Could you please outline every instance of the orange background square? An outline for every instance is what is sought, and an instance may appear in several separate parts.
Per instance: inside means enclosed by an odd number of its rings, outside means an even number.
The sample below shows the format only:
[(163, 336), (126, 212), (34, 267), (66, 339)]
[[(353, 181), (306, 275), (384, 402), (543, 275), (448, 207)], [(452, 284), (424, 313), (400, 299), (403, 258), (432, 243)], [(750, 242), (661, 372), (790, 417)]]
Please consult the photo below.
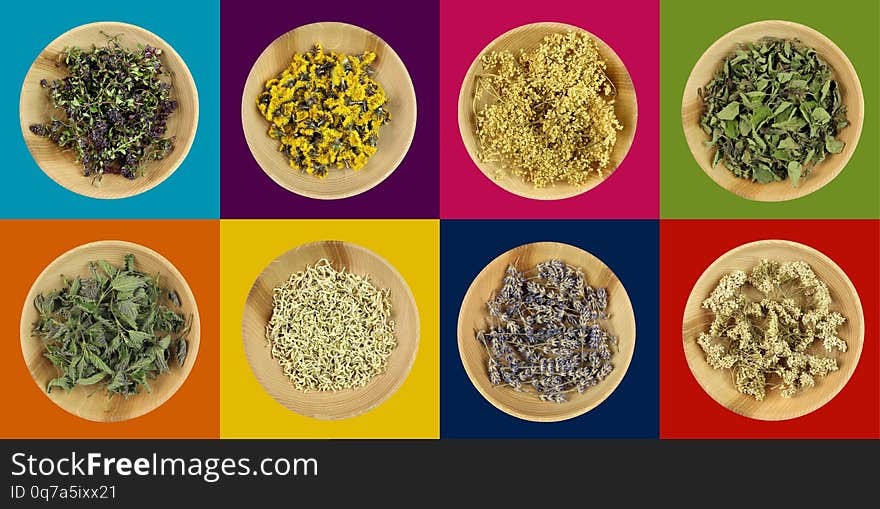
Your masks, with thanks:
[[(6, 239), (7, 245), (0, 253), (5, 270), (0, 298), (0, 328), (6, 336), (0, 347), (0, 384), (6, 417), (0, 421), (0, 438), (219, 438), (219, 331), (219, 222), (206, 220), (56, 220), (0, 220), (0, 238)], [(64, 252), (79, 245), (98, 240), (125, 240), (149, 247), (167, 258), (183, 275), (194, 293), (200, 314), (201, 334), (198, 357), (187, 379), (172, 397), (153, 411), (134, 419), (112, 423), (91, 422), (68, 413), (53, 403), (35, 383), (23, 359), (18, 335), (21, 309), (32, 284), (45, 267)]]

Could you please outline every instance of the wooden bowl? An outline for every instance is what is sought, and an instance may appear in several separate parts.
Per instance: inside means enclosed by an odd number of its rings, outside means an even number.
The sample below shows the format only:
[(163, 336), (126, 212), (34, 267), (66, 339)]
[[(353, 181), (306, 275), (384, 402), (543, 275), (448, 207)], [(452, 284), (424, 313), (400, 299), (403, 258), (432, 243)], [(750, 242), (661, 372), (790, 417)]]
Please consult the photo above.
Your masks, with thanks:
[[(56, 38), (39, 54), (26, 75), (20, 94), (20, 124), (26, 144), (36, 162), (46, 175), (68, 190), (88, 197), (108, 199), (129, 197), (148, 191), (168, 178), (186, 158), (195, 137), (199, 114), (197, 89), (189, 70), (182, 59), (169, 44), (151, 32), (133, 25), (116, 22), (97, 22), (76, 27)], [(162, 62), (174, 76), (172, 93), (179, 106), (168, 118), (166, 136), (176, 138), (173, 151), (163, 159), (146, 163), (145, 175), (134, 180), (129, 180), (118, 175), (104, 175), (100, 186), (92, 185), (92, 178), (83, 176), (81, 164), (75, 162), (73, 153), (64, 151), (46, 137), (37, 136), (30, 131), (30, 125), (49, 121), (52, 108), (47, 92), (40, 85), (41, 79), (58, 80), (69, 75), (64, 67), (56, 65), (59, 56), (65, 47), (76, 46), (85, 48), (106, 43), (107, 38), (104, 34), (113, 35), (122, 34), (118, 41), (123, 48), (134, 48), (140, 44), (153, 46), (162, 49)]]
[[(566, 420), (583, 414), (596, 407), (612, 393), (624, 377), (634, 352), (636, 327), (633, 309), (625, 288), (610, 268), (593, 255), (577, 247), (557, 242), (538, 242), (519, 246), (498, 256), (479, 273), (470, 286), (461, 305), (458, 322), (458, 348), (466, 373), (479, 393), (499, 410), (521, 419), (538, 422), (552, 422)], [(567, 264), (582, 268), (585, 272), (587, 284), (597, 288), (604, 287), (608, 292), (608, 312), (610, 316), (603, 324), (609, 333), (618, 337), (618, 346), (612, 358), (614, 370), (599, 384), (586, 390), (583, 394), (571, 393), (569, 401), (563, 403), (543, 402), (533, 395), (515, 391), (509, 388), (493, 386), (489, 380), (487, 369), (488, 355), (484, 347), (476, 338), (476, 332), (496, 323), (489, 316), (486, 304), (501, 286), (505, 271), (512, 262), (520, 269), (535, 267), (539, 262), (558, 258)]]
[[(632, 143), (637, 125), (637, 105), (635, 89), (625, 65), (612, 48), (599, 38), (583, 29), (569, 24), (550, 22), (542, 22), (520, 26), (505, 33), (495, 39), (479, 53), (467, 71), (461, 86), (458, 105), (458, 120), (461, 137), (468, 152), (473, 161), (486, 177), (507, 191), (523, 197), (541, 200), (556, 200), (572, 197), (583, 193), (598, 185), (612, 174), (625, 157)], [(501, 51), (517, 52), (522, 49), (527, 52), (535, 50), (547, 35), (568, 32), (579, 32), (588, 34), (596, 43), (599, 53), (607, 62), (606, 73), (616, 87), (618, 94), (615, 101), (615, 112), (623, 127), (618, 133), (616, 142), (611, 155), (609, 168), (604, 169), (601, 177), (594, 173), (583, 186), (575, 186), (562, 181), (540, 189), (503, 169), (498, 164), (482, 162), (478, 155), (479, 143), (476, 133), (476, 120), (473, 107), (477, 76), (483, 72), (482, 57), (487, 53)], [(478, 109), (488, 103), (482, 101), (476, 104)]]
[[(822, 34), (806, 26), (786, 21), (771, 20), (748, 24), (728, 32), (708, 48), (696, 63), (685, 86), (682, 102), (682, 125), (689, 148), (700, 167), (720, 186), (744, 198), (758, 201), (775, 202), (795, 199), (809, 194), (823, 187), (840, 173), (856, 149), (862, 129), (864, 113), (864, 100), (861, 85), (855, 69), (844, 53), (829, 39)], [(798, 187), (794, 188), (789, 180), (762, 184), (736, 177), (721, 163), (712, 169), (714, 150), (704, 145), (711, 138), (700, 128), (700, 119), (703, 109), (697, 90), (710, 82), (723, 59), (737, 48), (738, 44), (756, 41), (767, 36), (787, 39), (796, 38), (806, 45), (815, 48), (819, 56), (831, 66), (834, 77), (840, 87), (842, 99), (847, 108), (847, 117), (851, 123), (839, 133), (838, 138), (845, 142), (845, 147), (840, 154), (831, 154), (821, 163), (815, 166), (807, 178), (802, 179)]]
[[(358, 26), (335, 22), (322, 22), (301, 26), (278, 37), (262, 52), (250, 71), (242, 94), (241, 111), (242, 125), (247, 143), (255, 160), (267, 175), (279, 185), (296, 194), (317, 199), (340, 199), (363, 193), (385, 180), (397, 167), (406, 155), (414, 135), (417, 115), (416, 96), (410, 76), (403, 62), (391, 46), (374, 34)], [(317, 43), (321, 43), (325, 50), (354, 55), (370, 50), (378, 56), (371, 66), (375, 72), (373, 77), (384, 89), (388, 98), (392, 121), (379, 129), (377, 151), (360, 170), (334, 168), (322, 179), (290, 168), (287, 157), (278, 150), (279, 143), (268, 136), (269, 124), (261, 115), (255, 102), (263, 90), (266, 81), (273, 78), (289, 66), (294, 54), (308, 52)]]
[[(417, 354), (419, 339), (419, 315), (415, 300), (406, 282), (393, 266), (376, 254), (361, 246), (341, 241), (322, 241), (302, 245), (283, 254), (271, 262), (261, 273), (253, 284), (246, 301), (242, 321), (242, 334), (246, 356), (254, 374), (267, 393), (288, 409), (305, 416), (330, 420), (349, 418), (372, 410), (390, 397), (402, 385), (410, 370)], [(350, 273), (367, 276), (378, 289), (389, 289), (392, 307), (391, 319), (395, 321), (395, 336), (398, 344), (391, 353), (386, 370), (373, 378), (362, 388), (333, 391), (317, 391), (305, 392), (295, 389), (276, 359), (272, 358), (269, 343), (266, 337), (266, 327), (272, 315), (274, 289), (288, 279), (291, 274), (305, 270), (308, 265), (312, 264), (325, 257), (338, 270), (343, 267)]]
[(31, 336), (33, 325), (39, 318), (34, 303), (35, 296), (63, 288), (62, 275), (68, 278), (79, 276), (85, 278), (90, 276), (88, 262), (103, 259), (117, 266), (124, 264), (124, 256), (130, 253), (135, 255), (135, 267), (143, 272), (160, 275), (161, 286), (177, 291), (182, 307), (177, 311), (191, 318), (191, 328), (188, 337), (188, 353), (183, 367), (177, 366), (176, 361), (168, 364), (172, 370), (150, 381), (151, 392), (142, 391), (138, 394), (127, 398), (116, 395), (108, 397), (104, 387), (90, 386), (76, 386), (69, 392), (56, 389), (46, 396), (65, 411), (85, 419), (98, 422), (115, 422), (135, 418), (154, 410), (174, 395), (187, 378), (196, 360), (200, 342), (200, 320), (195, 298), (184, 277), (168, 260), (153, 250), (131, 242), (110, 240), (89, 243), (74, 248), (61, 255), (48, 265), (36, 279), (25, 300), (20, 322), (20, 337), (22, 354), (35, 382), (42, 392), (46, 394), (46, 384), (58, 375), (58, 371), (50, 361), (43, 356), (45, 350), (43, 341), (39, 338)]
[[(856, 367), (863, 348), (865, 328), (863, 310), (856, 290), (843, 270), (824, 254), (806, 245), (784, 240), (763, 240), (742, 245), (727, 252), (712, 263), (701, 275), (690, 294), (684, 312), (682, 330), (683, 347), (689, 367), (700, 385), (715, 401), (736, 413), (750, 418), (769, 421), (791, 419), (810, 413), (830, 401), (846, 384)], [(700, 332), (707, 331), (714, 317), (712, 311), (701, 307), (702, 303), (716, 287), (722, 276), (738, 269), (748, 272), (764, 258), (782, 262), (802, 260), (808, 263), (819, 278), (829, 286), (833, 303), (830, 310), (840, 312), (847, 320), (839, 330), (839, 336), (847, 342), (847, 353), (837, 353), (839, 369), (823, 377), (816, 377), (816, 386), (802, 391), (792, 398), (783, 398), (777, 390), (768, 390), (762, 402), (735, 390), (731, 370), (715, 370), (707, 364), (704, 353), (696, 341)]]

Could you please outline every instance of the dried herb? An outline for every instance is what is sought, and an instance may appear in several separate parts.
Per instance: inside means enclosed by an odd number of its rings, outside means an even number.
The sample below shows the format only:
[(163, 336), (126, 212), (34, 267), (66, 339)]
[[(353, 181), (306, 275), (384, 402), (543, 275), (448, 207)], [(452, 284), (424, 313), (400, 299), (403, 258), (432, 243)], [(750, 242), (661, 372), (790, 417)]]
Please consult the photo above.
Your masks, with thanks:
[(543, 401), (562, 403), (568, 399), (568, 394), (574, 391), (581, 393), (605, 379), (613, 370), (611, 359), (618, 339), (601, 326), (601, 321), (607, 318), (607, 292), (605, 288), (593, 288), (587, 284), (582, 270), (567, 265), (560, 260), (550, 260), (538, 264), (535, 269), (521, 273), (513, 264), (507, 268), (502, 287), (488, 303), (489, 315), (497, 321), (496, 325), (476, 332), (476, 339), (484, 345), (488, 354), (487, 370), (491, 384), (531, 394)]
[(48, 382), (47, 393), (55, 386), (69, 391), (76, 385), (102, 385), (110, 395), (120, 394), (126, 397), (139, 393), (141, 386), (150, 391), (148, 380), (170, 371), (169, 360), (173, 356), (179, 367), (184, 365), (188, 347), (186, 336), (190, 328), (183, 315), (174, 311), (161, 302), (168, 291), (160, 287), (158, 275), (153, 276), (136, 270), (133, 254), (124, 257), (124, 266), (118, 267), (103, 260), (88, 263), (92, 277), (65, 279), (63, 288), (35, 298), (34, 304), (40, 317), (33, 327), (33, 335), (45, 342), (45, 355), (59, 371), (59, 376)]
[(738, 270), (724, 276), (702, 306), (714, 313), (715, 317), (708, 331), (700, 333), (697, 342), (702, 349), (711, 368), (732, 370), (737, 391), (761, 401), (765, 398), (767, 388), (780, 390), (783, 397), (789, 398), (806, 388), (814, 387), (820, 377), (838, 369), (836, 358), (818, 355), (813, 348), (814, 342), (820, 341), (825, 352), (846, 351), (846, 342), (838, 336), (837, 330), (846, 320), (841, 314), (830, 310), (832, 299), (827, 285), (817, 277), (808, 264), (802, 261), (780, 263), (764, 259), (747, 276), (744, 271)]
[(395, 323), (391, 318), (390, 291), (376, 288), (367, 277), (336, 269), (328, 259), (321, 259), (304, 270), (293, 274), (274, 290), (272, 315), (265, 331), (272, 357), (276, 359), (296, 389), (304, 392), (315, 391), (334, 391), (363, 387), (375, 376), (385, 371), (390, 356), (397, 343), (394, 333)]
[(373, 79), (370, 65), (376, 58), (375, 52), (367, 51), (359, 56), (325, 52), (320, 44), (316, 44), (311, 52), (295, 54), (289, 66), (275, 78), (268, 80), (263, 91), (256, 99), (257, 108), (270, 124), (268, 136), (279, 141), (278, 150), (286, 155), (291, 168), (323, 179), (331, 168), (361, 169), (377, 150), (379, 128), (391, 120), (387, 97), (381, 85)]
[(764, 184), (790, 178), (795, 188), (821, 162), (830, 154), (841, 153), (845, 144), (836, 137), (840, 131), (849, 124), (838, 84), (829, 65), (812, 49), (795, 40), (764, 38), (759, 41), (739, 45), (738, 49), (726, 57), (711, 82), (698, 92), (704, 107), (700, 126), (712, 138), (705, 144), (716, 149), (712, 167), (722, 162), (735, 176)]
[(54, 109), (48, 122), (30, 125), (30, 129), (35, 135), (47, 137), (65, 150), (72, 150), (77, 162), (81, 164), (84, 177), (93, 177), (93, 185), (100, 185), (103, 174), (118, 174), (130, 180), (144, 175), (147, 161), (164, 159), (173, 149), (174, 137), (165, 138), (168, 117), (177, 109), (179, 103), (171, 97), (172, 84), (162, 79), (172, 77), (161, 61), (162, 49), (140, 45), (133, 51), (119, 45), (118, 36), (109, 37), (107, 45), (86, 50), (76, 47), (65, 48), (59, 56), (59, 63), (65, 66), (70, 75), (58, 81), (41, 80), (41, 86), (45, 88)]
[[(595, 42), (585, 33), (548, 34), (534, 51), (513, 53), (507, 51), (487, 53), (482, 59), (483, 72), (476, 77), (473, 105), (480, 158), (483, 162), (499, 164), (502, 168), (497, 177), (503, 176), (505, 169), (539, 189), (562, 181), (577, 186), (584, 185), (592, 175), (612, 170), (611, 154), (619, 131), (623, 129), (613, 109), (617, 90), (605, 72), (606, 62), (599, 53)], [(490, 102), (478, 109), (476, 105), (484, 99)]]

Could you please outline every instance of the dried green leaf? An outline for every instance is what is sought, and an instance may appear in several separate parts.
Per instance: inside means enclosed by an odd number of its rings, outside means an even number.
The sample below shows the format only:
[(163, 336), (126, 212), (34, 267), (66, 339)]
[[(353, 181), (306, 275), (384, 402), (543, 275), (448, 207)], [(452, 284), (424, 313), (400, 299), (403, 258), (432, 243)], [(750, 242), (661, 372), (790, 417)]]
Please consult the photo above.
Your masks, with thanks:
[(791, 179), (793, 187), (798, 187), (802, 173), (802, 166), (799, 162), (795, 161), (790, 161), (787, 168), (788, 172), (788, 175)]
[(773, 128), (781, 129), (792, 132), (796, 132), (799, 131), (807, 124), (806, 121), (798, 117), (791, 117), (789, 119), (772, 124)]
[(730, 103), (723, 109), (715, 115), (721, 120), (731, 120), (737, 117), (739, 113), (740, 103), (735, 101)]
[(143, 287), (147, 282), (142, 277), (129, 275), (119, 275), (114, 278), (111, 283), (111, 287), (118, 292), (133, 292), (139, 288)]
[(789, 136), (780, 141), (777, 147), (778, 149), (795, 150), (799, 150), (800, 146), (794, 140), (791, 136)]
[(172, 295), (174, 291), (159, 287), (159, 279), (136, 270), (134, 256), (128, 255), (120, 268), (102, 260), (89, 263), (91, 278), (66, 279), (61, 290), (39, 295), (33, 301), (40, 318), (33, 324), (33, 335), (43, 340), (46, 350), (44, 354), (60, 373), (47, 386), (46, 391), (59, 387), (69, 390), (76, 385), (101, 385), (110, 393), (128, 397), (138, 393), (140, 387), (150, 388), (146, 380), (169, 370), (167, 359), (173, 354), (168, 350), (172, 344), (185, 344), (185, 318), (159, 303), (159, 299)]
[(92, 385), (101, 381), (107, 377), (107, 373), (99, 372), (91, 376), (83, 378), (79, 378), (76, 382), (77, 385)]
[(188, 342), (183, 338), (178, 340), (176, 347), (176, 357), (178, 365), (182, 367), (184, 365), (188, 352)]
[(47, 393), (51, 393), (52, 387), (59, 387), (69, 392), (72, 387), (70, 380), (63, 376), (61, 377), (55, 378), (49, 381), (46, 388)]
[(813, 110), (811, 114), (812, 120), (821, 125), (827, 124), (831, 120), (831, 116), (823, 107), (818, 107)]
[(825, 147), (828, 152), (834, 154), (841, 153), (845, 145), (843, 141), (838, 140), (831, 136), (826, 136), (825, 141)]

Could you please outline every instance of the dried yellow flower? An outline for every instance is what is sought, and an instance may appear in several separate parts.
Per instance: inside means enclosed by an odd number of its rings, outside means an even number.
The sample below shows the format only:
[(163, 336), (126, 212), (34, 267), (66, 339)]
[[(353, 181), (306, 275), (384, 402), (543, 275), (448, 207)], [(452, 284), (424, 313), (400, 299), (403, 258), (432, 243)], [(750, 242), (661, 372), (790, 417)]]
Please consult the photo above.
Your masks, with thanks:
[(268, 136), (279, 141), (278, 150), (286, 155), (292, 168), (322, 178), (328, 174), (330, 167), (360, 169), (377, 150), (379, 128), (391, 120), (384, 89), (372, 78), (369, 66), (376, 58), (376, 53), (367, 50), (360, 56), (346, 55), (333, 52), (325, 53), (321, 45), (317, 43), (312, 51), (302, 54), (295, 54), (290, 65), (275, 78), (269, 80), (255, 102), (262, 115), (270, 124)]
[(827, 285), (819, 279), (808, 264), (802, 261), (780, 263), (764, 259), (747, 275), (744, 271), (738, 270), (724, 276), (701, 306), (714, 312), (715, 317), (707, 332), (700, 333), (696, 341), (706, 355), (707, 362), (713, 369), (732, 369), (737, 390), (760, 401), (764, 399), (767, 387), (778, 389), (783, 397), (792, 398), (802, 389), (816, 386), (816, 379), (838, 369), (836, 358), (811, 353), (815, 341), (820, 340), (825, 351), (847, 351), (846, 342), (837, 335), (837, 330), (846, 320), (841, 314), (830, 310), (832, 299)]
[[(477, 77), (474, 104), (480, 160), (498, 164), (539, 189), (561, 181), (577, 186), (583, 185), (592, 174), (601, 174), (611, 166), (610, 157), (619, 131), (623, 128), (614, 111), (615, 86), (605, 73), (607, 63), (600, 55), (594, 41), (584, 33), (549, 34), (534, 51), (515, 54), (506, 51), (488, 53), (482, 57), (483, 73)], [(477, 105), (485, 100), (489, 102), (478, 110)]]

